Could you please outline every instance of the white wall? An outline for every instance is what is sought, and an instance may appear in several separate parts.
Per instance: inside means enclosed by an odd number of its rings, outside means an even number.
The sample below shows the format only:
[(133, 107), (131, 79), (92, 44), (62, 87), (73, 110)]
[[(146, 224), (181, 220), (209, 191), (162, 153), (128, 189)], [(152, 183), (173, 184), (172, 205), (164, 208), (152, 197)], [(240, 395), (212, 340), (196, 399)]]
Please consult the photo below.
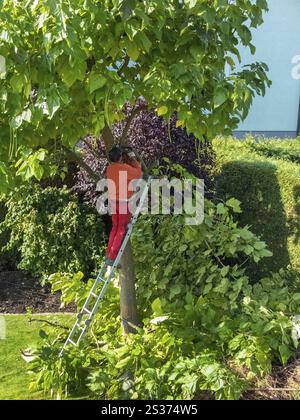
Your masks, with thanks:
[(272, 87), (268, 90), (265, 97), (259, 97), (255, 98), (252, 108), (245, 122), (240, 125), (239, 130), (249, 132), (253, 131), (258, 132), (266, 132), (265, 135), (295, 135), (297, 127), (299, 103), (300, 99), (300, 66), (296, 64), (300, 62), (300, 0), (268, 0), (270, 12), (265, 15), (265, 23), (258, 29), (253, 32), (253, 42), (257, 49), (255, 56), (252, 56), (248, 50), (242, 50), (242, 57), (245, 64), (255, 61), (263, 61), (270, 67), (269, 77), (273, 83)]

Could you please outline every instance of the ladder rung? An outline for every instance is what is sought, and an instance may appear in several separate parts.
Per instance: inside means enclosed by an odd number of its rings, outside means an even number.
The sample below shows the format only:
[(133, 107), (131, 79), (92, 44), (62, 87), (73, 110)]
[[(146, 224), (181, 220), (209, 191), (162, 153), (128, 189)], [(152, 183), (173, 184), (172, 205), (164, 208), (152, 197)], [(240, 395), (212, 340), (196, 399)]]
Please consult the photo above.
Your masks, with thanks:
[(75, 342), (70, 339), (68, 339), (68, 342), (75, 346), (77, 345)]
[(92, 292), (91, 291), (91, 296), (96, 297), (94, 298), (98, 298), (98, 295), (96, 293)]
[(86, 308), (82, 308), (84, 309), (82, 310), (90, 315), (93, 313)]

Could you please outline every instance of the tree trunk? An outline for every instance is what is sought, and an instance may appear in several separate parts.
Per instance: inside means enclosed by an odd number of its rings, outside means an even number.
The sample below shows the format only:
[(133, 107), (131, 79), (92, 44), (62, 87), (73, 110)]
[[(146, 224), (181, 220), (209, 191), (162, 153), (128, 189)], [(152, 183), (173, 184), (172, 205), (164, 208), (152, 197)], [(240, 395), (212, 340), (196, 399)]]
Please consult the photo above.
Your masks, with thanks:
[(120, 283), (121, 290), (120, 293), (120, 300), (121, 320), (124, 331), (125, 334), (134, 333), (136, 329), (136, 326), (140, 325), (138, 312), (137, 307), (135, 284), (135, 277), (133, 256), (131, 244), (130, 239), (129, 239), (121, 260)]

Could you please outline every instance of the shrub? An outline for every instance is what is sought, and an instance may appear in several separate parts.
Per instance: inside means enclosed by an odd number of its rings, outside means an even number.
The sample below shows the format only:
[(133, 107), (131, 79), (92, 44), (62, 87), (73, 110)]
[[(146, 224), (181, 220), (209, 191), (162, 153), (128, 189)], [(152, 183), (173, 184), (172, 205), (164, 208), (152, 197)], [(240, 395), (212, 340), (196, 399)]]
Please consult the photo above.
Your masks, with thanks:
[(224, 200), (234, 196), (241, 201), (242, 212), (237, 219), (244, 225), (249, 224), (252, 230), (264, 240), (273, 254), (273, 258), (267, 259), (259, 267), (249, 266), (254, 276), (265, 274), (271, 271), (276, 271), (288, 265), (299, 272), (300, 266), (300, 166), (297, 162), (296, 155), (299, 148), (299, 141), (261, 141), (257, 143), (251, 139), (243, 142), (230, 139), (219, 139), (214, 142), (218, 160), (217, 197)]
[[(36, 358), (29, 366), (33, 373), (32, 386), (60, 393), (60, 397), (66, 396), (66, 388), (71, 391), (78, 383), (79, 365), (87, 368), (81, 376), (83, 393), (89, 388), (91, 398), (103, 399), (190, 399), (198, 396), (204, 391), (213, 393), (217, 399), (238, 399), (254, 378), (270, 372), (273, 361), (279, 360), (284, 364), (292, 356), (298, 344), (290, 314), (300, 311), (300, 294), (290, 291), (284, 272), (261, 279), (256, 285), (251, 285), (245, 271), (248, 260), (259, 262), (263, 258), (270, 255), (265, 246), (247, 227), (240, 227), (234, 220), (233, 213), (239, 213), (240, 207), (238, 200), (231, 199), (226, 204), (206, 202), (204, 223), (199, 226), (186, 226), (183, 216), (154, 216), (140, 218), (135, 229), (133, 243), (138, 261), (137, 270), (139, 303), (145, 325), (134, 334), (123, 337), (119, 316), (119, 291), (116, 283), (110, 286), (100, 311), (92, 327), (92, 331), (78, 348), (68, 347), (61, 361), (56, 357), (65, 338), (61, 335), (54, 341), (46, 337), (44, 344), (35, 354)], [(90, 289), (92, 280), (87, 285), (81, 282), (82, 274), (74, 275), (55, 275), (51, 277), (53, 291), (62, 290), (62, 299), (66, 304), (74, 300), (81, 306)], [(43, 354), (47, 354), (55, 362), (50, 365)]]
[[(8, 229), (5, 229), (0, 235), (0, 271), (12, 271), (16, 270), (16, 268), (19, 262), (19, 255), (16, 247), (13, 247), (9, 250), (4, 251), (3, 248), (7, 243), (9, 241), (10, 233)], [(7, 209), (5, 200), (5, 196), (0, 196), (0, 224), (4, 221), (7, 213)]]
[(75, 272), (82, 269), (87, 274), (93, 272), (100, 262), (101, 248), (103, 244), (103, 226), (100, 218), (89, 205), (80, 203), (76, 197), (65, 188), (60, 189), (53, 187), (42, 188), (37, 184), (21, 187), (6, 200), (7, 212), (5, 219), (0, 225), (1, 232), (5, 232), (8, 228), (11, 232), (9, 240), (3, 250), (19, 249), (20, 255), (19, 268), (27, 270), (33, 274), (41, 276), (45, 279), (49, 274), (59, 271)]

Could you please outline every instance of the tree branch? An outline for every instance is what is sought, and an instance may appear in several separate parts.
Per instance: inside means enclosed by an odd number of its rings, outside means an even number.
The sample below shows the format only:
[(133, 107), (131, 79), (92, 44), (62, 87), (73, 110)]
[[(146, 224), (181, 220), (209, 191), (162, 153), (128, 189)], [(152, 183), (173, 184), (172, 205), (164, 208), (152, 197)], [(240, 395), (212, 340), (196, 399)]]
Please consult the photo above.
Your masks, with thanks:
[(114, 138), (112, 132), (110, 128), (106, 123), (102, 131), (102, 137), (105, 143), (106, 155), (108, 155), (109, 150), (113, 147), (115, 143)]
[(143, 159), (139, 153), (135, 148), (132, 148), (132, 149), (140, 163), (144, 174), (148, 174), (149, 173), (149, 169), (145, 163)]
[(121, 137), (120, 140), (120, 145), (124, 145), (126, 144), (127, 136), (131, 124), (136, 115), (143, 111), (144, 111), (148, 108), (147, 107), (146, 105), (143, 105), (139, 107), (134, 109), (131, 113), (127, 120), (126, 124)]
[(45, 319), (41, 319), (31, 318), (29, 320), (30, 323), (34, 322), (38, 322), (42, 323), (47, 324), (53, 327), (57, 327), (65, 330), (69, 330), (69, 327), (67, 326), (62, 325), (56, 322), (52, 322)]
[(97, 182), (101, 179), (100, 175), (99, 175), (94, 171), (93, 171), (91, 167), (85, 163), (83, 159), (80, 155), (64, 146), (63, 146), (65, 151), (67, 155), (70, 160), (76, 163), (83, 168), (92, 179)]

